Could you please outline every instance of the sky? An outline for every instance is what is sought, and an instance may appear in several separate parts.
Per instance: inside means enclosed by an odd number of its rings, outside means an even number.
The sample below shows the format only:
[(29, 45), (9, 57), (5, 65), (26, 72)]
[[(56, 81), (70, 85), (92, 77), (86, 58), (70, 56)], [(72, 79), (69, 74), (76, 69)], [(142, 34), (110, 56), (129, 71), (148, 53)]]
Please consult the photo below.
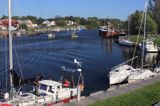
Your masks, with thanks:
[[(59, 16), (72, 16), (89, 17), (93, 17), (95, 16), (101, 18), (117, 18), (122, 20), (126, 20), (128, 16), (129, 13), (134, 13), (136, 9), (137, 10), (143, 10), (144, 8), (145, 0), (12, 0), (12, 15), (15, 16), (24, 16), (31, 15), (39, 17), (48, 18), (52, 18), (58, 15)], [(8, 3), (7, 0), (0, 0), (0, 17), (3, 15), (7, 15), (7, 8)]]

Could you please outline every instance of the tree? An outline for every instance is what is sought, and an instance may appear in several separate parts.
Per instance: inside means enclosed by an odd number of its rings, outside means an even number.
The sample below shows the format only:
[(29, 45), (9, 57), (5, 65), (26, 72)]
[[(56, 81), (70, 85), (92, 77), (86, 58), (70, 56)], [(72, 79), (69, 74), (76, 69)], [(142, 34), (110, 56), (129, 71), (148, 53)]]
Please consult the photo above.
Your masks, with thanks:
[[(131, 23), (130, 21), (131, 25), (130, 28), (130, 33), (133, 34), (138, 34), (141, 22), (143, 15), (144, 15), (143, 12), (137, 11), (129, 17), (131, 17)], [(147, 19), (146, 32), (152, 34), (156, 34), (157, 32), (157, 25), (155, 21), (153, 19), (148, 13), (147, 15)], [(142, 27), (140, 31), (141, 35), (144, 31), (143, 30), (144, 26), (143, 22), (142, 24)]]
[(1, 19), (7, 19), (9, 17), (4, 15), (3, 15)]
[(56, 21), (56, 24), (59, 26), (65, 26), (66, 25), (66, 21), (64, 20), (58, 20), (60, 21)]
[(108, 21), (112, 23), (114, 28), (120, 30), (124, 29), (124, 22), (119, 19), (108, 19)]
[(41, 25), (44, 21), (46, 19), (44, 19), (40, 17), (39, 17), (36, 22), (37, 22), (38, 25)]
[(12, 19), (19, 20), (21, 18), (18, 16), (13, 16)]
[(26, 24), (22, 24), (18, 27), (21, 29), (23, 29), (27, 30), (27, 28), (28, 28)]
[(160, 0), (150, 0), (149, 3), (149, 14), (153, 17), (151, 18), (155, 18), (154, 19), (158, 25), (158, 30), (159, 28), (158, 32), (160, 33)]
[(31, 20), (33, 22), (31, 23), (36, 23), (37, 21), (37, 17), (29, 15), (25, 18)]

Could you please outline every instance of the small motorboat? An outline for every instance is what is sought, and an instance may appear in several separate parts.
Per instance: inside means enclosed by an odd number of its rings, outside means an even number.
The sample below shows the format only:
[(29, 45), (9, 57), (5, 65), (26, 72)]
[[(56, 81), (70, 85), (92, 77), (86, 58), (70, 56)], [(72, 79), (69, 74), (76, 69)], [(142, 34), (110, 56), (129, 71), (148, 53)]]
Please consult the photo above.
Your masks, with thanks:
[(56, 37), (55, 33), (48, 33), (48, 38), (51, 39), (55, 38)]
[(72, 39), (77, 39), (78, 37), (78, 35), (75, 30), (73, 33), (72, 31), (71, 38)]

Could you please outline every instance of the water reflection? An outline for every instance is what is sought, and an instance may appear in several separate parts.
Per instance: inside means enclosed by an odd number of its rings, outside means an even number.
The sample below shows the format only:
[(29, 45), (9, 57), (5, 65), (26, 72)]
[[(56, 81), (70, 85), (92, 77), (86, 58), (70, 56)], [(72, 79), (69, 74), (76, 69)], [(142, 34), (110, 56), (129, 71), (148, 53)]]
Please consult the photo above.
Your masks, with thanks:
[(105, 49), (106, 55), (113, 53), (112, 52), (112, 47), (113, 49), (112, 43), (113, 45), (113, 39), (102, 39), (102, 44), (104, 51)]
[(150, 64), (154, 62), (154, 60), (155, 62), (158, 54), (159, 53), (146, 53), (145, 56), (145, 60), (143, 61), (147, 64)]

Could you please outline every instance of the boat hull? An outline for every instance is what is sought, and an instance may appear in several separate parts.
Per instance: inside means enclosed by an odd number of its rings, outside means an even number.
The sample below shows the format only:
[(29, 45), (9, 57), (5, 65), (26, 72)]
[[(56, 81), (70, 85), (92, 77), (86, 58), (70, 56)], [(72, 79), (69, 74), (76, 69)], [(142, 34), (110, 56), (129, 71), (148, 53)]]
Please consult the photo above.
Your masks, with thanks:
[(55, 38), (55, 34), (50, 33), (49, 35), (48, 33), (48, 38), (51, 39)]
[[(157, 45), (154, 44), (154, 42), (150, 40), (146, 40), (146, 41), (144, 41), (144, 43), (143, 42), (141, 44), (139, 44), (139, 48), (140, 50), (143, 50), (143, 47), (144, 47), (144, 50), (145, 52), (149, 52), (149, 53), (158, 53), (159, 51)], [(144, 44), (144, 45), (143, 45)]]
[(117, 34), (112, 32), (105, 31), (101, 30), (99, 30), (99, 35), (105, 38), (111, 38), (115, 36), (117, 36)]
[[(144, 52), (151, 53), (158, 53), (159, 52), (158, 48), (150, 48), (144, 47)], [(139, 45), (139, 49), (142, 50), (143, 50), (143, 46)]]
[(120, 65), (122, 66), (118, 66), (117, 68), (111, 70), (111, 72), (109, 74), (109, 81), (110, 85), (118, 84), (123, 82), (127, 81), (128, 76), (131, 75), (133, 69), (134, 68), (128, 65)]
[(119, 44), (125, 46), (134, 46), (134, 43), (128, 40), (119, 40)]

